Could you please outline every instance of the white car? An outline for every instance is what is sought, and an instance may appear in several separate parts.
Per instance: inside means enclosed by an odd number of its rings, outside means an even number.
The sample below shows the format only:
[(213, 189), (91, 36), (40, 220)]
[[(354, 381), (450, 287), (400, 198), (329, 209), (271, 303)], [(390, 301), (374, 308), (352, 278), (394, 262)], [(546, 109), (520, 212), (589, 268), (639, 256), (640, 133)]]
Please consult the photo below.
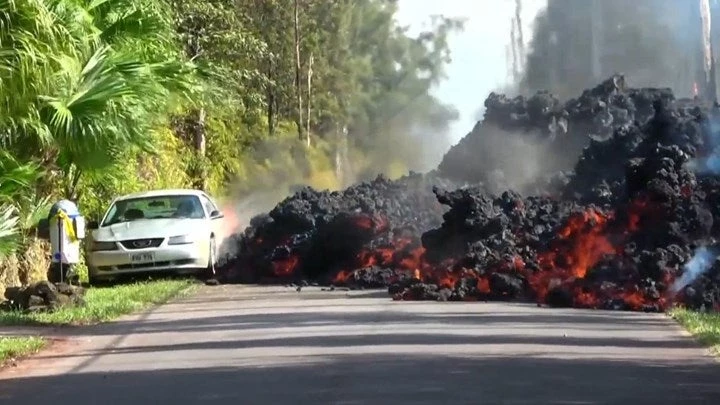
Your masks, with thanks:
[(170, 270), (177, 273), (196, 273), (207, 271), (208, 275), (214, 274), (217, 255), (216, 236), (221, 237), (223, 215), (213, 200), (203, 190), (169, 189), (135, 193), (117, 198), (113, 201), (100, 222), (89, 222), (87, 227), (90, 231), (86, 247), (89, 280), (91, 284), (109, 280), (119, 275)]

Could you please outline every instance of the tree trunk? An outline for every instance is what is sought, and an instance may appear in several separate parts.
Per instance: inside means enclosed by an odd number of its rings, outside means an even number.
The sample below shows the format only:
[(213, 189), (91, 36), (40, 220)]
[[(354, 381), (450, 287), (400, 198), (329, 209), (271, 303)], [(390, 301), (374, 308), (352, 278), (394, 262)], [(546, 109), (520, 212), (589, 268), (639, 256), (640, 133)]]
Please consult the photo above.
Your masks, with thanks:
[(515, 16), (517, 23), (517, 35), (518, 53), (520, 57), (520, 69), (523, 70), (524, 69), (525, 61), (524, 34), (523, 30), (522, 17), (522, 0), (516, 0), (516, 7), (515, 11), (516, 15)]
[(516, 33), (517, 21), (514, 17), (511, 21), (510, 43), (511, 57), (511, 75), (513, 82), (517, 83), (519, 79), (520, 75), (518, 63), (518, 59), (519, 59), (517, 46)]
[(306, 137), (307, 147), (311, 147), (311, 141), (310, 137), (311, 133), (310, 129), (311, 123), (311, 98), (312, 94), (311, 89), (311, 83), (313, 72), (312, 68), (314, 60), (313, 54), (311, 52), (308, 63), (307, 80), (307, 103), (306, 126)]
[(348, 131), (346, 126), (339, 127), (341, 126), (336, 123), (335, 138), (335, 174), (340, 188), (344, 188), (348, 186), (354, 178), (348, 155)]
[(206, 149), (206, 131), (205, 129), (206, 113), (205, 109), (201, 107), (200, 109), (196, 111), (196, 120), (192, 135), (193, 137), (193, 144), (197, 158), (198, 165), (194, 181), (194, 187), (201, 190), (205, 190), (207, 186), (207, 175), (204, 160)]
[(339, 128), (339, 124), (336, 123), (335, 126), (335, 175), (339, 185), (342, 189), (344, 185), (343, 166), (341, 156), (341, 137)]
[(297, 110), (296, 122), (298, 133), (299, 140), (303, 140), (303, 107), (302, 102), (301, 79), (300, 39), (299, 24), (299, 0), (294, 0), (294, 29), (295, 51), (295, 79)]
[(703, 94), (705, 102), (714, 102), (717, 98), (717, 93), (715, 75), (715, 62), (713, 53), (711, 24), (712, 18), (711, 11), (711, 7), (708, 0), (702, 0), (700, 5), (701, 9), (702, 39), (704, 63), (705, 83)]
[[(271, 136), (275, 134), (276, 108), (276, 96), (275, 92), (276, 90), (273, 85), (268, 85), (266, 92), (266, 110), (268, 130), (268, 135)], [(266, 75), (268, 79), (274, 79), (275, 75), (275, 62), (272, 56), (269, 56), (268, 58)]]
[(78, 191), (78, 187), (82, 172), (78, 167), (73, 164), (71, 164), (66, 174), (65, 187), (64, 194), (66, 199), (77, 203), (80, 196)]
[(193, 134), (193, 142), (195, 149), (200, 155), (204, 156), (206, 148), (205, 126), (206, 112), (204, 108), (200, 108), (197, 112), (197, 120), (196, 125), (197, 125)]
[[(206, 139), (206, 130), (205, 126), (206, 114), (204, 107), (191, 110), (188, 114), (188, 118), (189, 125), (184, 125), (183, 131), (187, 142), (191, 144), (196, 157), (196, 166), (190, 172), (193, 185), (197, 189), (205, 190), (207, 183), (207, 169), (204, 162)], [(193, 22), (189, 28), (188, 33), (188, 39), (185, 50), (187, 56), (192, 59), (200, 57), (202, 53), (201, 40), (202, 28), (197, 22)]]
[(602, 67), (601, 63), (602, 37), (603, 30), (602, 21), (602, 10), (600, 7), (599, 0), (592, 0), (591, 19), (591, 58), (593, 81), (598, 82), (602, 80)]

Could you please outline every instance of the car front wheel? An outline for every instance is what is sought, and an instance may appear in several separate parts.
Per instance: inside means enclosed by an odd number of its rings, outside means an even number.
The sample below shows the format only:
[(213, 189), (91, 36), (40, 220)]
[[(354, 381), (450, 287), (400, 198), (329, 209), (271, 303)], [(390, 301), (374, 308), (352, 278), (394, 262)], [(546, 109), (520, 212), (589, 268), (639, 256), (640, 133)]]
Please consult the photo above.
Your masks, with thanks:
[(88, 284), (93, 287), (105, 287), (112, 286), (114, 281), (110, 278), (106, 278), (104, 277), (100, 278), (96, 276), (95, 277), (92, 273), (88, 273)]
[(211, 278), (215, 277), (216, 273), (215, 265), (216, 261), (216, 242), (214, 237), (210, 238), (209, 255), (209, 261), (206, 269), (205, 270), (205, 278)]

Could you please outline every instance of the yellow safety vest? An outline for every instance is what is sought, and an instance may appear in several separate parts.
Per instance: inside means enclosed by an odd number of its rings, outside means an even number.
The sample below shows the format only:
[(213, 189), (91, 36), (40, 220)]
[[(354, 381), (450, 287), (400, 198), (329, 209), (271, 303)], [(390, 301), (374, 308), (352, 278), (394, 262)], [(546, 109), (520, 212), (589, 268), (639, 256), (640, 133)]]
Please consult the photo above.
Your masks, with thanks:
[(64, 227), (70, 241), (75, 242), (79, 240), (76, 236), (72, 220), (70, 218), (65, 211), (59, 209), (55, 217), (59, 222), (62, 221)]

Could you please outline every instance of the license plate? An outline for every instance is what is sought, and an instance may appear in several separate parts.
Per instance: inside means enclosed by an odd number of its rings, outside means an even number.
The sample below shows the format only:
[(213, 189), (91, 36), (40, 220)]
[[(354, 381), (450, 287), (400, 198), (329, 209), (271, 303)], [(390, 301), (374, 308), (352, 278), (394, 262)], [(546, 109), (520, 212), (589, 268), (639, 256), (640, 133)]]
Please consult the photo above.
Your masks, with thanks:
[(132, 254), (131, 253), (130, 258), (133, 263), (154, 262), (154, 257), (152, 253), (138, 253), (136, 254)]

